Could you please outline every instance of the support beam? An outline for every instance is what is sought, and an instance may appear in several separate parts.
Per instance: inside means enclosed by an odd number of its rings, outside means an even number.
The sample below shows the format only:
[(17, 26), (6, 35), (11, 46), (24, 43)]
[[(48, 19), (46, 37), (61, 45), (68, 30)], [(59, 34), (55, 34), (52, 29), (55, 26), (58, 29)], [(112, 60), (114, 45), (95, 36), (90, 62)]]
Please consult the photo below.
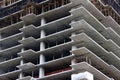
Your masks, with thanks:
[[(19, 79), (21, 79), (25, 76), (24, 75), (22, 71), (19, 75)], [(24, 60), (23, 59), (20, 61), (20, 65), (23, 65), (24, 64)]]
[(43, 64), (45, 62), (45, 58), (43, 54), (40, 55), (40, 60), (39, 64)]
[[(19, 79), (21, 79), (25, 76), (24, 75), (22, 71), (19, 75)], [(22, 59), (21, 58), (20, 65), (23, 65), (24, 64), (24, 60)], [(23, 47), (21, 50), (21, 53), (24, 52), (25, 49)], [(22, 39), (23, 40), (26, 38), (23, 36)]]
[(45, 18), (41, 18), (41, 26), (45, 25), (46, 23), (46, 22)]
[(44, 68), (40, 67), (39, 70), (39, 78), (40, 78), (44, 77), (44, 73), (45, 75), (44, 71), (45, 73)]
[[(71, 65), (72, 65), (76, 64), (76, 60), (73, 58), (71, 61)], [(78, 48), (76, 46), (72, 46), (72, 49), (70, 50), (74, 50)], [(72, 55), (74, 55), (73, 52)]]
[[(0, 32), (0, 41), (2, 38), (2, 36)], [(2, 50), (2, 45), (0, 45), (0, 50)]]
[[(74, 58), (71, 60), (71, 65), (74, 65), (76, 62)], [(78, 48), (76, 46), (72, 46), (71, 49), (72, 50), (76, 50)], [(71, 36), (75, 36), (77, 34), (73, 33), (72, 32)], [(74, 55), (73, 52), (72, 55)]]
[(0, 32), (0, 39), (2, 39), (2, 36)]
[(22, 72), (19, 74), (19, 79), (22, 79), (24, 76)]
[[(45, 61), (45, 56), (42, 54), (40, 54), (39, 60), (39, 64), (43, 64)], [(44, 68), (40, 67), (39, 70), (39, 78), (43, 77), (44, 75)], [(45, 43), (44, 42), (40, 42), (40, 51), (43, 51), (45, 48)], [(40, 38), (44, 38), (46, 34), (44, 30), (41, 30), (40, 34)], [(46, 25), (46, 20), (43, 18), (41, 18), (41, 25), (42, 27), (45, 23)]]

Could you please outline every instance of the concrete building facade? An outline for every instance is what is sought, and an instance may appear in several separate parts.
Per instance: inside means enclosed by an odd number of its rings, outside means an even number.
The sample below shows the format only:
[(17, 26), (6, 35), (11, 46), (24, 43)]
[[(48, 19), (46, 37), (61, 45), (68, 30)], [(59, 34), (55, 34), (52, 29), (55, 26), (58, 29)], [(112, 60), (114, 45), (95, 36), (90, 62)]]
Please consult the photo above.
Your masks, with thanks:
[(104, 5), (100, 0), (1, 0), (0, 3), (0, 80), (120, 80), (120, 22), (119, 12), (118, 14), (111, 6)]

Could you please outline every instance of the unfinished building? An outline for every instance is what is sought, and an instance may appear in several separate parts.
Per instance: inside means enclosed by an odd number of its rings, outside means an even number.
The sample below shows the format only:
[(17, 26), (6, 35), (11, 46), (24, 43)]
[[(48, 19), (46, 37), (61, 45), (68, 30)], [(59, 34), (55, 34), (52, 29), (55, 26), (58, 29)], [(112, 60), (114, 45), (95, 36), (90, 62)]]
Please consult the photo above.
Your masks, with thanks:
[(120, 22), (119, 2), (112, 0), (115, 3), (109, 2), (106, 0), (0, 0), (0, 80), (120, 80)]

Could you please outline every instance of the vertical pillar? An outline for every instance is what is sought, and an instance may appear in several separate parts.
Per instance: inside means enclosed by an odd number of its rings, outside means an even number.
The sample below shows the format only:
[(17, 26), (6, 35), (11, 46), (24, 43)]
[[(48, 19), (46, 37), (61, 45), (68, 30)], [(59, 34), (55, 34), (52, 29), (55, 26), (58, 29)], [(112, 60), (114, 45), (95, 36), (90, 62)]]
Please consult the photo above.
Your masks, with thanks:
[[(43, 64), (45, 62), (45, 58), (43, 54), (40, 54), (39, 60), (39, 64)], [(39, 70), (39, 78), (43, 77), (44, 75), (44, 68), (40, 67)], [(44, 42), (40, 42), (40, 51), (43, 51), (45, 48), (45, 43)], [(44, 38), (45, 36), (46, 35), (44, 30), (41, 30), (40, 34), (40, 38)], [(44, 18), (41, 18), (41, 26), (43, 26), (46, 22)]]
[(0, 39), (2, 39), (2, 36), (0, 32)]
[[(76, 63), (76, 62), (74, 58), (71, 60), (71, 65), (77, 64)], [(76, 46), (72, 46), (71, 50), (76, 50), (78, 48)], [(72, 55), (74, 55), (73, 52)]]
[[(22, 71), (19, 75), (19, 79), (22, 79), (24, 76)], [(24, 60), (22, 59), (21, 58), (20, 65), (23, 65), (24, 64)], [(21, 52), (24, 52), (25, 49), (23, 48), (22, 47)], [(23, 36), (22, 39), (23, 40), (26, 38)]]
[[(72, 58), (71, 63), (71, 65), (74, 65), (76, 63), (74, 58), (73, 60)], [(76, 46), (72, 46), (71, 50), (76, 50), (78, 48)], [(71, 36), (74, 36), (75, 34), (76, 33), (72, 33)], [(73, 52), (72, 55), (74, 55)]]
[(41, 26), (45, 25), (46, 23), (46, 22), (45, 18), (41, 18)]
[(12, 1), (10, 0), (10, 4), (12, 4)]
[(22, 72), (19, 74), (19, 79), (22, 79), (23, 77), (24, 76)]
[(44, 71), (45, 73), (44, 68), (40, 67), (39, 70), (39, 78), (45, 77), (44, 76)]
[[(22, 71), (19, 75), (19, 79), (22, 79), (24, 76)], [(23, 65), (24, 64), (24, 60), (21, 60), (20, 63), (20, 65)]]
[(72, 33), (71, 36), (75, 36), (76, 34), (77, 33)]
[[(0, 32), (0, 41), (2, 38), (2, 36)], [(0, 45), (0, 50), (2, 50), (2, 45)]]
[[(21, 79), (25, 76), (24, 75), (22, 71), (19, 75), (19, 79)], [(20, 61), (20, 65), (23, 65), (24, 64), (24, 60), (23, 59)]]

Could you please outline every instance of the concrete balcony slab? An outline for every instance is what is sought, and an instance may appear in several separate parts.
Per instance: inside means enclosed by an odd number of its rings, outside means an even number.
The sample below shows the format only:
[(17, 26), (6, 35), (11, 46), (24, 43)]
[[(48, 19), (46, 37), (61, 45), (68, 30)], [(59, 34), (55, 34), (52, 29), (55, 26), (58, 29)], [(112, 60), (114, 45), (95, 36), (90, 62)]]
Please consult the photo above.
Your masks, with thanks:
[[(94, 5), (89, 1), (91, 0), (69, 0), (71, 1), (73, 5), (82, 5), (92, 14), (98, 19), (101, 20), (99, 19), (104, 19), (105, 17)], [(81, 10), (81, 12), (82, 12), (82, 11)]]
[(55, 30), (57, 27), (58, 29), (64, 25), (68, 26), (71, 21), (74, 17), (75, 16), (70, 15), (65, 17), (64, 17), (50, 22), (45, 24), (46, 25), (38, 26), (37, 28), (39, 31), (44, 29), (44, 30), (48, 31), (46, 30)]
[(71, 42), (68, 42), (58, 45), (44, 49), (43, 51), (39, 51), (35, 53), (38, 54), (42, 54), (49, 55), (47, 54), (52, 53), (56, 51), (57, 50), (64, 50), (71, 47), (73, 45), (78, 44), (75, 42), (69, 41)]
[[(120, 35), (120, 26), (111, 16), (107, 16), (105, 19), (101, 20), (101, 22), (104, 26), (105, 24), (105, 27), (110, 27), (114, 30)], [(109, 24), (108, 25), (108, 23), (109, 23)]]
[(65, 64), (70, 63), (72, 58), (75, 57), (73, 55), (69, 55), (69, 56), (58, 58), (60, 59), (56, 59), (43, 63), (45, 64), (42, 64), (36, 65), (44, 68), (49, 68), (47, 69), (52, 68), (54, 67), (52, 66), (58, 66), (58, 67)]
[(115, 56), (116, 54), (119, 58), (120, 56), (119, 51), (120, 53), (120, 48), (115, 42), (111, 40), (108, 40), (104, 42), (100, 45), (103, 46), (107, 51), (115, 53)]
[(74, 70), (67, 70), (69, 71), (65, 71), (58, 73), (46, 76), (45, 76), (42, 78), (36, 78), (36, 80), (44, 80), (48, 79), (51, 80), (55, 79), (58, 80), (60, 77), (60, 79), (64, 79), (64, 77), (69, 76), (71, 76), (72, 73), (76, 71)]
[(40, 33), (37, 28), (33, 25), (29, 25), (27, 26), (26, 26), (20, 29), (19, 30), (23, 32), (25, 36), (36, 35), (34, 36), (39, 35), (40, 35)]
[(34, 50), (30, 49), (28, 50), (26, 50), (23, 52), (18, 53), (18, 55), (19, 55), (23, 57), (27, 55), (35, 54), (36, 52)]
[[(104, 61), (104, 59), (103, 60), (96, 55), (95, 55), (95, 53), (92, 52), (86, 48), (84, 47), (82, 47), (78, 49), (77, 50), (71, 51), (73, 54), (75, 54), (76, 57), (78, 57), (77, 59), (80, 59), (79, 56), (84, 56), (90, 58), (92, 63), (91, 63), (92, 65), (97, 65), (95, 67), (104, 73), (108, 72), (109, 74), (108, 75), (116, 79), (119, 79), (120, 77), (118, 76), (118, 72), (120, 76), (120, 71), (115, 67), (108, 64), (107, 62)], [(110, 56), (112, 58), (110, 55), (110, 54), (107, 54), (104, 57)], [(115, 72), (113, 72), (114, 70), (111, 70), (111, 67), (112, 69), (115, 69)], [(102, 70), (100, 70), (101, 68)], [(116, 61), (114, 60), (114, 61)], [(114, 57), (115, 58), (115, 57)], [(102, 70), (103, 70), (103, 71)]]
[(13, 33), (11, 32), (19, 29), (22, 28), (24, 24), (23, 21), (19, 21), (21, 22), (18, 22), (14, 24), (8, 26), (0, 29), (0, 33), (5, 34)]
[[(11, 59), (0, 63), (0, 68), (3, 69), (7, 68), (9, 65), (9, 67), (12, 66), (10, 67), (17, 65), (19, 65), (19, 63), (22, 58), (20, 57), (16, 57), (18, 58)], [(11, 64), (12, 64), (12, 65), (11, 66)]]
[[(120, 56), (118, 53), (119, 52), (119, 46), (114, 43), (112, 40), (107, 40), (99, 45), (99, 44), (96, 43), (95, 41), (91, 40), (91, 38), (87, 36), (86, 34), (82, 33), (78, 35), (76, 35), (76, 37), (75, 36), (74, 37), (71, 37), (74, 41), (80, 41), (83, 42), (85, 44), (86, 43), (86, 44), (90, 44), (96, 46), (97, 49), (97, 46), (101, 47), (102, 50), (105, 51), (106, 54), (106, 50), (105, 49), (108, 49), (110, 53), (112, 50), (117, 56)], [(95, 43), (96, 45), (94, 45)], [(87, 46), (88, 47), (89, 45)], [(110, 44), (108, 45), (108, 44)], [(102, 45), (100, 46), (100, 45)], [(105, 47), (103, 48), (103, 47)], [(104, 48), (106, 48), (104, 49)], [(92, 41), (92, 42), (91, 41)], [(93, 44), (92, 44), (93, 43)], [(101, 46), (102, 46), (102, 47)], [(100, 48), (99, 49), (100, 49)], [(104, 50), (103, 49), (104, 49)], [(102, 52), (103, 53), (103, 52)]]
[[(60, 17), (61, 15), (60, 14), (62, 11), (62, 14), (68, 14), (68, 10), (69, 12), (73, 6), (74, 7), (75, 6), (71, 4), (73, 3), (69, 3), (67, 4), (62, 6), (48, 11), (40, 14), (38, 16), (37, 14), (37, 19), (40, 19), (44, 17), (44, 18), (48, 18), (49, 20), (53, 19), (57, 17)], [(59, 16), (58, 15), (59, 13)]]
[(32, 13), (28, 14), (20, 18), (22, 20), (23, 20), (25, 24), (27, 24), (35, 22), (37, 19), (37, 18), (36, 14)]
[(20, 70), (16, 70), (16, 71), (9, 72), (4, 74), (1, 74), (0, 77), (1, 79), (5, 79), (7, 77), (12, 78), (16, 78), (14, 77), (18, 76), (21, 71)]
[[(75, 41), (81, 41), (75, 46), (80, 47), (86, 47), (87, 48), (98, 56), (103, 57), (103, 58), (101, 59), (106, 60), (111, 64), (115, 64), (113, 65), (116, 66), (119, 70), (120, 68), (118, 65), (120, 65), (119, 60), (120, 62), (120, 58), (118, 56), (120, 55), (116, 53), (109, 52), (103, 48), (103, 47), (98, 44), (88, 36), (84, 33), (82, 33), (78, 35), (75, 36), (77, 37), (73, 36), (70, 38), (73, 39)], [(105, 58), (102, 56), (107, 56)], [(107, 43), (106, 46), (108, 45)]]
[(2, 39), (0, 40), (0, 44), (3, 45), (9, 46), (13, 45), (17, 43), (17, 41), (22, 39), (23, 33), (20, 33), (13, 35)]
[(72, 35), (70, 34), (76, 30), (71, 29), (73, 28), (70, 28), (63, 30), (49, 35), (48, 35), (43, 38), (36, 39), (39, 41), (45, 41), (45, 42), (49, 41), (54, 42), (56, 40), (64, 39), (65, 37), (69, 37), (69, 35)]
[(86, 21), (99, 32), (100, 32), (106, 29), (106, 28), (102, 23), (101, 24), (99, 20), (98, 22), (98, 19), (93, 16), (85, 7), (81, 6), (75, 9), (73, 9), (70, 11), (72, 15), (78, 17), (78, 19), (76, 17), (76, 21), (77, 20), (84, 19)]
[(24, 77), (21, 79), (15, 79), (18, 80), (31, 80), (32, 77), (30, 76), (26, 76), (28, 77)]
[(73, 29), (76, 29), (77, 27), (78, 31), (76, 31), (76, 34), (82, 33), (83, 32), (87, 34), (88, 35), (98, 43), (100, 43), (104, 41), (105, 41), (107, 40), (103, 37), (105, 36), (103, 36), (89, 24), (83, 19), (75, 22), (73, 22), (70, 24)]
[(88, 71), (89, 72), (93, 74), (95, 75), (93, 76), (95, 76), (97, 80), (110, 80), (110, 78), (105, 75), (95, 68), (89, 64), (85, 62), (80, 62), (82, 63), (78, 63), (74, 65), (71, 65), (72, 68), (79, 71), (80, 70)]
[(37, 44), (37, 40), (36, 39), (32, 37), (28, 37), (28, 38), (23, 39), (25, 40), (21, 40), (17, 41), (19, 42), (25, 46), (32, 46)]
[(36, 65), (30, 62), (28, 63), (26, 63), (22, 65), (17, 66), (17, 68), (24, 70), (32, 68), (36, 67), (34, 66)]
[(119, 43), (120, 39), (120, 35), (115, 32), (111, 27), (108, 27), (107, 29), (100, 33), (107, 39), (112, 39), (116, 44), (120, 46), (120, 41)]
[(1, 50), (0, 53), (2, 55), (11, 55), (9, 54), (20, 52), (20, 51), (23, 46), (24, 45), (18, 45), (4, 50)]

